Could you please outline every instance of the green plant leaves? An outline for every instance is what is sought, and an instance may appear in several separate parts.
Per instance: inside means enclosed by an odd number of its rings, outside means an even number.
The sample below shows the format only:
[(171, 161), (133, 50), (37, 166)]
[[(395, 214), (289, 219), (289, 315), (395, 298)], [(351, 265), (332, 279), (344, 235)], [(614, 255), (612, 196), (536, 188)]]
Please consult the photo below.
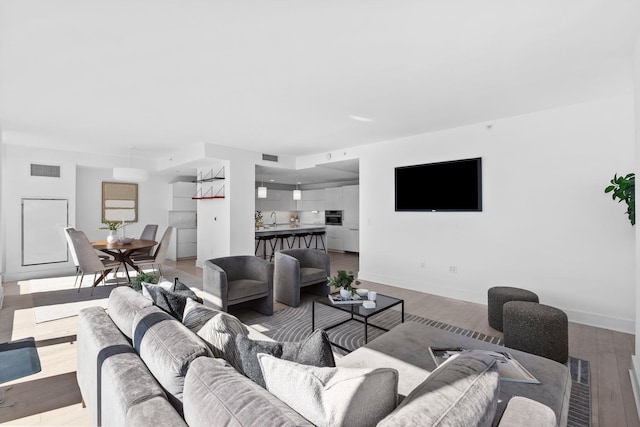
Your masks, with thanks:
[(610, 182), (612, 185), (607, 186), (604, 191), (606, 193), (612, 193), (612, 199), (614, 200), (618, 199), (618, 203), (625, 201), (627, 205), (627, 209), (626, 213), (632, 225), (635, 225), (635, 173), (629, 173), (628, 175), (618, 177), (616, 173)]

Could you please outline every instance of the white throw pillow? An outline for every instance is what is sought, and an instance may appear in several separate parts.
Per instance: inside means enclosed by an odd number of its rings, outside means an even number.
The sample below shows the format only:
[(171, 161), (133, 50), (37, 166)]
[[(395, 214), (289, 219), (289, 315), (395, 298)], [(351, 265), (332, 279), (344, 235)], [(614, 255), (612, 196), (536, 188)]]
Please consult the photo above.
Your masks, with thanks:
[(260, 353), (258, 357), (266, 385), (267, 390), (317, 426), (344, 426), (355, 427), (375, 425), (395, 409), (397, 402), (398, 371), (391, 368), (366, 369), (362, 368), (337, 368), (319, 367), (304, 365)]

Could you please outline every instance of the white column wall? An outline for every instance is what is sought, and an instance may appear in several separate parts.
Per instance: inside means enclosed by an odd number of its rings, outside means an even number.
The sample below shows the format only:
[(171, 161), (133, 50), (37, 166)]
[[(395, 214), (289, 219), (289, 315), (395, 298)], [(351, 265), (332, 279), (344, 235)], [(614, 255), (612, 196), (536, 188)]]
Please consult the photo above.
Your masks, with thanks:
[[(633, 96), (619, 96), (473, 125), (352, 149), (350, 154), (360, 156), (360, 279), (486, 304), (486, 291), (490, 286), (507, 285), (527, 288), (539, 294), (541, 302), (559, 307), (568, 313), (570, 320), (628, 332), (635, 332), (635, 279), (634, 230), (624, 214), (625, 207), (612, 201), (603, 191), (614, 173), (626, 173), (634, 169)], [(394, 212), (394, 167), (465, 158), (483, 157), (483, 213)], [(426, 183), (415, 183), (417, 192)], [(450, 273), (450, 267), (456, 267), (457, 273)], [(455, 191), (455, 182), (451, 182), (451, 191)]]

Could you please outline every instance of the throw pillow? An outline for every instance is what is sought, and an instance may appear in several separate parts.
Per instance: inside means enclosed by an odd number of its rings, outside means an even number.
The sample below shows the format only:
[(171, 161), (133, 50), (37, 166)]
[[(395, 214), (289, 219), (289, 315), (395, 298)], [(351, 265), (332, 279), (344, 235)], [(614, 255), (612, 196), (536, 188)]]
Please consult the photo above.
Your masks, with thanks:
[(179, 293), (184, 295), (200, 303), (203, 303), (203, 299), (197, 296), (197, 294), (188, 286), (179, 281), (178, 278), (174, 278), (174, 283), (173, 292)]
[(157, 287), (154, 302), (157, 306), (170, 314), (175, 318), (182, 321), (183, 316), (186, 305), (187, 299), (193, 299), (198, 302), (202, 303), (204, 301), (188, 288), (186, 290), (180, 289), (176, 290), (174, 285), (174, 290), (170, 291), (166, 290), (161, 287)]
[(320, 426), (353, 426), (357, 427), (375, 425), (396, 408), (397, 398), (398, 371), (390, 368), (365, 369), (357, 368), (333, 368), (309, 366), (276, 358), (267, 354), (257, 354), (266, 385), (267, 390), (314, 424)]
[(204, 306), (204, 305), (190, 298), (187, 301), (183, 314), (182, 323), (188, 328), (194, 332), (198, 332), (210, 319), (221, 312), (220, 310)]
[(428, 376), (426, 380), (413, 390), (402, 402), (395, 411), (380, 422), (379, 426), (392, 427), (410, 425), (451, 425), (489, 427), (493, 424), (497, 406), (499, 390), (499, 376), (493, 356), (482, 352), (466, 351), (442, 364)]
[(325, 331), (321, 330), (316, 330), (311, 335), (301, 342), (280, 342), (256, 341), (241, 335), (236, 336), (236, 345), (238, 349), (243, 371), (245, 375), (255, 382), (263, 387), (266, 387), (258, 359), (258, 353), (263, 353), (287, 360), (306, 365), (310, 365), (320, 367), (335, 367), (335, 362), (328, 337)]
[(156, 297), (157, 292), (157, 288), (160, 287), (168, 291), (172, 291), (174, 284), (170, 281), (161, 276), (158, 280), (158, 284), (154, 284), (145, 282), (141, 282), (142, 290), (142, 295), (151, 300), (154, 301)]
[(248, 331), (244, 324), (235, 317), (225, 312), (219, 312), (205, 323), (197, 332), (197, 335), (201, 337), (209, 346), (214, 356), (225, 359), (230, 364), (243, 374), (241, 361), (236, 344), (236, 335), (247, 335)]

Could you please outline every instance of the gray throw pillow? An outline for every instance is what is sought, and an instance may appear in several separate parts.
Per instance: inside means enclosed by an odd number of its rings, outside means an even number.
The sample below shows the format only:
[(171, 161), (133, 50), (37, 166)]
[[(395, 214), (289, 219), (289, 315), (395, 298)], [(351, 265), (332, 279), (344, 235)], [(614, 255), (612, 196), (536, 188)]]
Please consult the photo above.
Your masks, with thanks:
[(444, 425), (490, 427), (495, 417), (499, 391), (499, 376), (494, 357), (481, 351), (465, 351), (441, 365), (428, 376), (426, 380), (413, 390), (402, 402), (398, 408), (379, 423), (379, 427), (399, 427), (409, 425)]
[[(154, 301), (155, 305), (172, 315), (175, 318), (182, 321), (183, 315), (186, 305), (188, 299), (192, 299), (201, 303), (204, 301), (199, 297), (189, 288), (184, 285), (178, 289), (175, 289), (175, 283), (173, 291), (166, 290), (161, 287), (156, 288), (156, 293)], [(176, 284), (179, 283), (176, 279)]]
[(154, 301), (156, 297), (157, 292), (157, 288), (162, 288), (168, 291), (173, 290), (174, 284), (173, 282), (169, 281), (162, 277), (160, 277), (157, 284), (155, 284), (144, 282), (141, 283), (142, 289), (142, 295), (151, 300)]
[(242, 366), (242, 370), (247, 377), (263, 387), (265, 387), (265, 383), (258, 359), (258, 353), (263, 353), (287, 360), (306, 365), (321, 367), (335, 367), (335, 361), (331, 348), (331, 344), (325, 331), (318, 329), (303, 341), (297, 342), (280, 342), (256, 341), (241, 335), (236, 336), (236, 344), (239, 354)]

